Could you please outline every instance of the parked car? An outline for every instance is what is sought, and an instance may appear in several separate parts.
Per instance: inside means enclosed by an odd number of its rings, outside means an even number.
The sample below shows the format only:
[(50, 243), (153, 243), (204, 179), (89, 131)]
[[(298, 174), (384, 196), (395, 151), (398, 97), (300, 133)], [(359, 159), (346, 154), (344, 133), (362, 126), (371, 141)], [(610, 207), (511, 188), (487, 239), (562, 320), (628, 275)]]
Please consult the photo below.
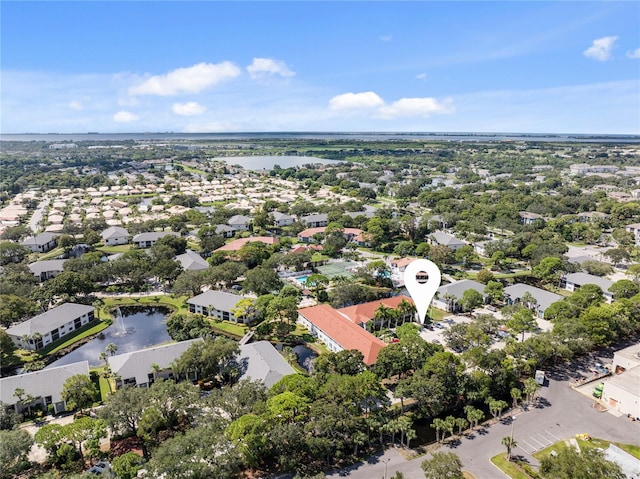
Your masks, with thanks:
[(593, 396), (599, 399), (600, 398), (601, 398), (603, 393), (603, 389), (605, 384), (604, 382), (600, 382), (596, 387), (593, 392)]
[(497, 307), (496, 307), (492, 305), (488, 305), (487, 304), (486, 309), (492, 312), (496, 312), (498, 311)]
[(100, 461), (90, 468), (87, 472), (90, 474), (100, 475), (104, 473), (109, 472), (111, 469), (110, 463), (109, 463), (105, 461)]

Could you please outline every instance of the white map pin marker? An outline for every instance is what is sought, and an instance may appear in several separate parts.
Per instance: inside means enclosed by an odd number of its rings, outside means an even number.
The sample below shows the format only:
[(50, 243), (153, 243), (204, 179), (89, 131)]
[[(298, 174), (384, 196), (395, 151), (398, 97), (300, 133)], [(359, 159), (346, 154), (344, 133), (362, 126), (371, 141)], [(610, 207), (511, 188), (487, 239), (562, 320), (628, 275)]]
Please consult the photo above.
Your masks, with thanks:
[[(418, 259), (408, 264), (404, 273), (404, 283), (415, 304), (421, 324), (425, 323), (428, 308), (441, 282), (441, 273), (439, 267), (431, 261), (426, 259)], [(416, 276), (421, 272), (425, 272), (429, 279), (424, 283), (419, 282)]]

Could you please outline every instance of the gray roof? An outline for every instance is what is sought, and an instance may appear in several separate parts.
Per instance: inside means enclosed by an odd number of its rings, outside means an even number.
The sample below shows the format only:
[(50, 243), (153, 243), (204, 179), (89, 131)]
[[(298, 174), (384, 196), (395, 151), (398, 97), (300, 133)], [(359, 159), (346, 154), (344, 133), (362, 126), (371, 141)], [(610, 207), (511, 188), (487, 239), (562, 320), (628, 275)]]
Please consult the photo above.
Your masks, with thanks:
[(12, 405), (17, 402), (17, 398), (13, 396), (14, 391), (18, 388), (24, 389), (26, 393), (33, 395), (36, 398), (41, 397), (52, 396), (53, 403), (61, 401), (61, 394), (65, 381), (70, 377), (79, 374), (84, 374), (89, 375), (89, 366), (88, 361), (82, 361), (76, 363), (44, 369), (33, 372), (8, 377), (0, 379), (0, 400), (6, 405)]
[(545, 290), (524, 284), (518, 283), (504, 288), (504, 294), (509, 296), (513, 301), (520, 299), (527, 291), (534, 297), (537, 302), (538, 309), (543, 311), (550, 305), (555, 302), (559, 301), (564, 298), (557, 294), (549, 292)]
[(20, 337), (27, 335), (31, 335), (37, 332), (43, 335), (77, 318), (94, 311), (94, 307), (75, 303), (65, 303), (61, 305), (10, 328), (6, 330), (9, 335)]
[(170, 367), (172, 362), (182, 355), (188, 348), (192, 346), (195, 342), (202, 341), (202, 337), (194, 339), (175, 343), (166, 344), (150, 348), (108, 357), (109, 366), (113, 372), (118, 374), (123, 380), (135, 377), (138, 384), (143, 384), (148, 382), (148, 374), (153, 372), (152, 364), (156, 364), (162, 369), (166, 369)]
[(180, 262), (183, 270), (189, 270), (194, 271), (208, 269), (209, 265), (199, 254), (190, 250), (188, 250), (183, 254), (176, 256), (176, 260)]
[(467, 243), (447, 233), (440, 231), (436, 231), (430, 235), (437, 243), (443, 245), (447, 246), (458, 245), (466, 245)]
[(209, 290), (188, 300), (187, 303), (207, 307), (212, 306), (221, 311), (229, 312), (236, 306), (238, 302), (245, 298), (243, 296), (220, 291)]
[(278, 211), (273, 211), (272, 214), (274, 218), (275, 221), (290, 220), (294, 219), (293, 218), (292, 216)]
[(39, 276), (42, 272), (59, 271), (63, 271), (63, 265), (66, 260), (44, 260), (27, 265), (32, 273)]
[(216, 227), (215, 233), (217, 234), (221, 234), (227, 232), (234, 232), (235, 230), (231, 226), (224, 224), (217, 224)]
[(296, 374), (296, 372), (269, 341), (259, 341), (240, 346), (240, 353), (238, 361), (243, 369), (242, 379), (261, 380), (268, 389), (279, 381), (282, 377), (292, 374)]
[(232, 225), (244, 225), (248, 224), (253, 220), (250, 217), (242, 215), (235, 215), (228, 219), (227, 224)]
[(48, 232), (44, 232), (33, 237), (29, 237), (22, 241), (22, 245), (31, 245), (29, 244), (38, 245), (43, 245), (57, 238), (58, 234)]
[(113, 226), (106, 229), (101, 233), (101, 237), (105, 240), (112, 238), (128, 237), (129, 235), (128, 231), (124, 228), (116, 226)]
[(485, 285), (476, 281), (472, 280), (461, 280), (456, 282), (455, 282), (439, 287), (437, 291), (438, 297), (442, 299), (446, 294), (450, 294), (454, 296), (458, 299), (461, 299), (465, 291), (471, 289), (475, 290), (481, 294), (484, 294)]
[(576, 273), (572, 273), (565, 275), (566, 281), (574, 284), (580, 286), (587, 284), (593, 284), (599, 286), (603, 292), (608, 292), (609, 289), (614, 283), (610, 280), (606, 278), (597, 276), (582, 272), (578, 272)]
[(301, 217), (300, 219), (302, 222), (309, 223), (328, 221), (328, 214), (312, 214), (305, 216)]
[(156, 241), (161, 238), (168, 235), (176, 236), (180, 236), (179, 233), (174, 232), (170, 231), (164, 231), (160, 232), (148, 232), (140, 233), (133, 237), (133, 242), (150, 241)]
[(355, 218), (359, 216), (363, 216), (367, 218), (372, 218), (375, 216), (376, 212), (375, 210), (365, 210), (367, 211), (348, 212), (344, 213), (348, 216)]

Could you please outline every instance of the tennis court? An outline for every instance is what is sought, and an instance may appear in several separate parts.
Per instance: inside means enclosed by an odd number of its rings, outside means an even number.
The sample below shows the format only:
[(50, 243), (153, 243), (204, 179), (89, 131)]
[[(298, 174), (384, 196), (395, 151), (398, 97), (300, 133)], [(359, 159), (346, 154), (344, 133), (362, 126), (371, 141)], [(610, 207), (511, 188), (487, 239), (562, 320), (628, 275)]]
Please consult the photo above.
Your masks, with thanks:
[(354, 274), (348, 269), (359, 267), (359, 263), (351, 261), (342, 261), (340, 262), (334, 262), (321, 266), (317, 268), (320, 273), (326, 276), (331, 279), (337, 276), (341, 276), (350, 277)]

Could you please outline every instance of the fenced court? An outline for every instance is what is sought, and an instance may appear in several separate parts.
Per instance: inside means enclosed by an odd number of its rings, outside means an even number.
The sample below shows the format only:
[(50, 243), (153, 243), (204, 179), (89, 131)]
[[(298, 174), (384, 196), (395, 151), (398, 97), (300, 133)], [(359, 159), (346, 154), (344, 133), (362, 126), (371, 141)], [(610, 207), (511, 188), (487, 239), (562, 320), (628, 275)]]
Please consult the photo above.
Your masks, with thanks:
[(337, 276), (341, 276), (350, 277), (354, 275), (349, 269), (355, 268), (360, 266), (360, 264), (356, 262), (352, 261), (343, 261), (339, 262), (334, 262), (321, 266), (317, 268), (320, 274), (324, 275), (331, 279)]

